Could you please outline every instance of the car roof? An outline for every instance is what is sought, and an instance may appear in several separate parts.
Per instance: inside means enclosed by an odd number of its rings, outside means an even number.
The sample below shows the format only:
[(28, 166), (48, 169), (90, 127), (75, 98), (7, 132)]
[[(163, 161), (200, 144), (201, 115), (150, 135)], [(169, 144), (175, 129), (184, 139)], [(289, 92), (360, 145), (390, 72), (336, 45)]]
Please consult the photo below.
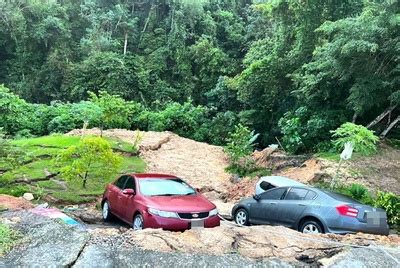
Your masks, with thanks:
[(286, 177), (280, 176), (265, 176), (260, 178), (259, 183), (260, 183), (263, 181), (267, 182), (277, 187), (292, 186), (308, 186), (304, 184), (294, 180), (290, 179)]
[(134, 173), (132, 174), (128, 174), (138, 179), (146, 179), (153, 178), (162, 179), (166, 179), (177, 178), (177, 177), (172, 175), (159, 173)]

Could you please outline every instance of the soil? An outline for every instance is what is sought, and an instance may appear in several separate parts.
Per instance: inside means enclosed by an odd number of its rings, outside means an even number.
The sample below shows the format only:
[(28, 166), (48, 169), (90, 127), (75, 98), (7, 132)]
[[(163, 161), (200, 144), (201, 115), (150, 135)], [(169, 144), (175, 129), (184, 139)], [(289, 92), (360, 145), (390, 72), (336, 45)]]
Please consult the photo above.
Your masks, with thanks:
[(20, 197), (15, 197), (7, 195), (4, 195), (0, 194), (0, 208), (8, 209), (12, 210), (16, 210), (29, 209), (34, 207), (34, 205), (30, 202)]
[[(162, 173), (172, 174), (182, 178), (194, 187), (199, 188), (203, 193), (214, 192), (214, 196), (218, 198), (220, 194), (227, 194), (229, 182), (231, 175), (224, 170), (228, 165), (227, 158), (222, 147), (210, 145), (206, 143), (199, 142), (184, 138), (170, 132), (150, 132), (140, 132), (143, 137), (139, 144), (140, 156), (144, 159), (147, 164), (147, 172)], [(132, 143), (139, 132), (120, 129), (102, 131), (104, 136), (112, 137), (116, 137), (126, 142)], [(88, 135), (100, 135), (100, 129), (89, 129), (84, 132)], [(66, 135), (81, 135), (81, 130), (74, 130)]]

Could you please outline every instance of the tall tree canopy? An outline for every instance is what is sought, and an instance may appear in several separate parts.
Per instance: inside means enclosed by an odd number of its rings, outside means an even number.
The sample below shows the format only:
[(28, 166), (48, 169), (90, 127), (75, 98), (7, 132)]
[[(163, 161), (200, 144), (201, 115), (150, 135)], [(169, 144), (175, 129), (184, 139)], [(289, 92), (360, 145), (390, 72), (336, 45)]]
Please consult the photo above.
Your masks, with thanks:
[[(200, 140), (221, 144), (226, 142), (227, 135), (239, 122), (261, 134), (257, 142), (262, 146), (275, 141), (275, 137), (281, 137), (284, 144), (295, 152), (307, 151), (322, 147), (331, 137), (330, 131), (348, 121), (370, 126), (383, 135), (400, 136), (397, 126), (400, 119), (399, 59), (400, 55), (400, 5), (398, 1), (364, 0), (95, 0), (28, 0), (0, 1), (0, 83), (11, 90), (12, 94), (3, 88), (4, 103), (15, 101), (15, 107), (1, 108), (7, 110), (7, 116), (20, 109), (25, 110), (20, 113), (43, 119), (40, 128), (28, 124), (33, 118), (25, 120), (21, 130), (8, 118), (3, 126), (12, 136), (26, 128), (32, 135), (54, 130), (66, 130), (83, 120), (72, 118), (71, 107), (88, 106), (89, 92), (116, 95), (135, 104), (126, 127), (147, 129), (160, 126)], [(182, 122), (190, 122), (190, 131), (185, 132), (176, 121), (184, 110), (190, 111)], [(187, 118), (191, 113), (197, 119)], [(28, 104), (34, 103), (35, 109)]]

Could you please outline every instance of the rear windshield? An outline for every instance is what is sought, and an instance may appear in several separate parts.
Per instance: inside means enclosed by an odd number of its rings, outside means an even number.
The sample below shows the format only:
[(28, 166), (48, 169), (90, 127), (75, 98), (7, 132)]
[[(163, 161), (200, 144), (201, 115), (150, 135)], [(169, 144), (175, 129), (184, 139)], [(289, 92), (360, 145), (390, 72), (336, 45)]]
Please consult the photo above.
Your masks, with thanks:
[(353, 203), (360, 204), (360, 202), (350, 197), (339, 193), (323, 190), (323, 192), (330, 196), (331, 197), (339, 201), (349, 203)]

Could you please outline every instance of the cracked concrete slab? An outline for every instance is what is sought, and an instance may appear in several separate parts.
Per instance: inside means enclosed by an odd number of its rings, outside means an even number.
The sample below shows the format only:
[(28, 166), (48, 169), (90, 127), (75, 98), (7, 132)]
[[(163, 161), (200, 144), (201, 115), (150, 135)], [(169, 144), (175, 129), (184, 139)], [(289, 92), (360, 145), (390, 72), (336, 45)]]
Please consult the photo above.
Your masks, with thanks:
[(70, 226), (52, 219), (40, 216), (24, 211), (18, 212), (7, 212), (2, 215), (2, 218), (6, 218), (21, 219), (12, 227), (22, 233), (24, 237), (21, 244), (15, 248), (8, 254), (4, 258), (0, 258), (0, 267), (49, 267), (55, 265), (65, 267), (72, 266), (90, 238), (87, 232), (75, 227)]

